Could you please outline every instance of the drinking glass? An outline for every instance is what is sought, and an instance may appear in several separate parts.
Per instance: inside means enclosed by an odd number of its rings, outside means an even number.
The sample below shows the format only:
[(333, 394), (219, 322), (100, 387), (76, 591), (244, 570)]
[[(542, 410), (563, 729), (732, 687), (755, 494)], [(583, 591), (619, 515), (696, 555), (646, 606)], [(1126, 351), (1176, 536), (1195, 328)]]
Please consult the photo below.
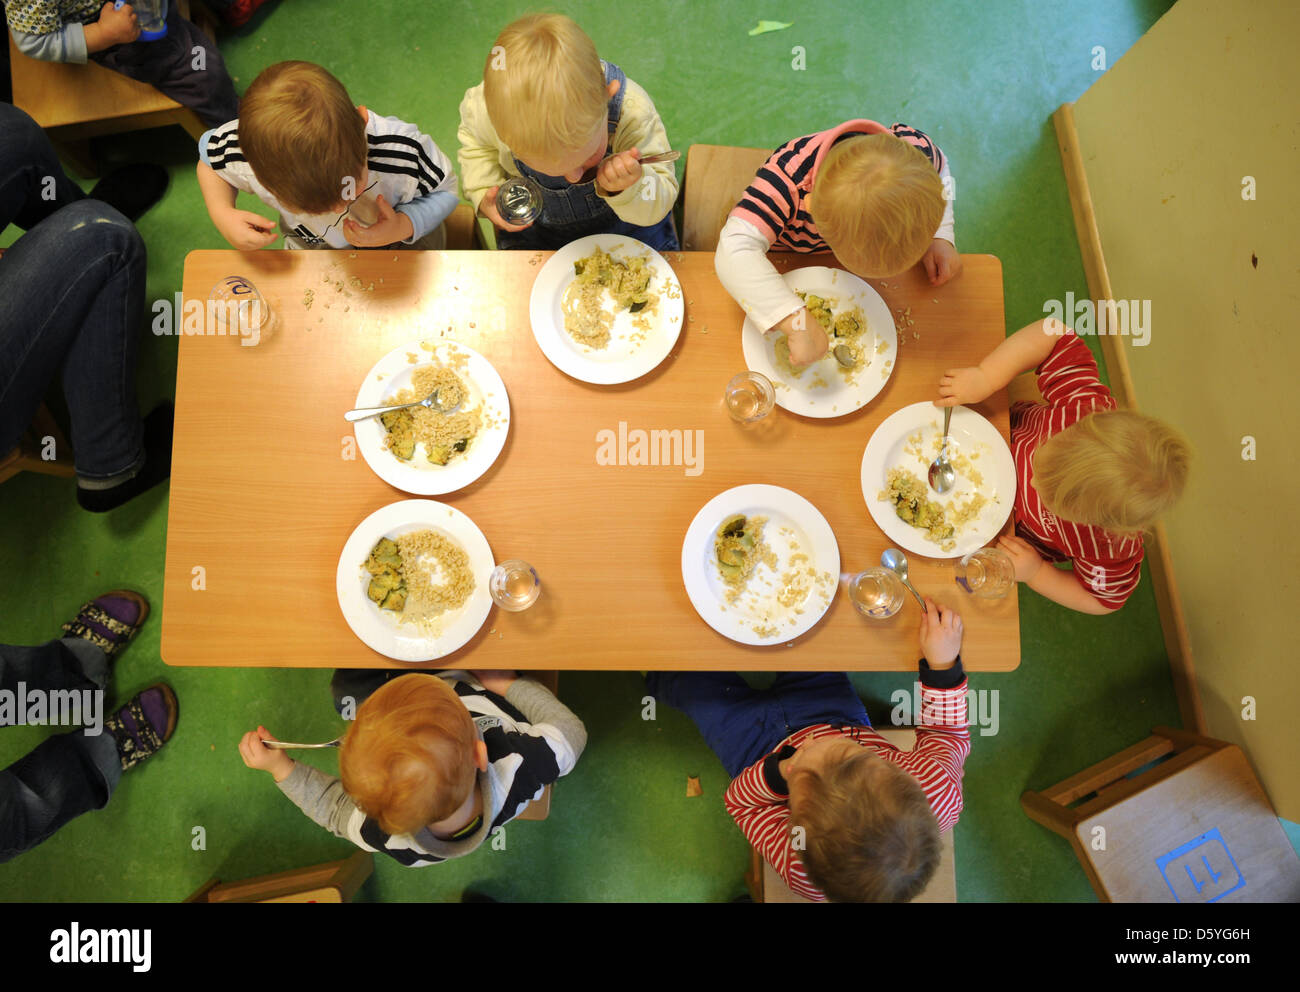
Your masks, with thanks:
[(216, 322), (221, 329), (220, 333), (241, 337), (241, 345), (257, 345), (263, 336), (269, 336), (273, 328), (273, 316), (270, 306), (252, 283), (242, 276), (228, 276), (215, 285), (209, 295), (208, 318)]
[(725, 391), (724, 398), (727, 409), (732, 418), (741, 423), (752, 423), (760, 420), (771, 412), (775, 405), (775, 392), (773, 384), (766, 376), (754, 371), (747, 371), (734, 376), (729, 382)]
[(968, 592), (980, 598), (997, 599), (1005, 597), (1015, 585), (1015, 571), (1013, 559), (1004, 551), (995, 547), (986, 547), (963, 557), (956, 563), (956, 582)]
[(904, 602), (905, 589), (897, 574), (882, 567), (870, 567), (851, 579), (848, 588), (848, 596), (855, 607), (862, 615), (875, 619), (888, 618), (898, 613)]
[(535, 603), (540, 594), (540, 580), (536, 571), (525, 561), (513, 559), (497, 565), (491, 574), (489, 581), (489, 591), (494, 602), (503, 609), (512, 612), (521, 612)]

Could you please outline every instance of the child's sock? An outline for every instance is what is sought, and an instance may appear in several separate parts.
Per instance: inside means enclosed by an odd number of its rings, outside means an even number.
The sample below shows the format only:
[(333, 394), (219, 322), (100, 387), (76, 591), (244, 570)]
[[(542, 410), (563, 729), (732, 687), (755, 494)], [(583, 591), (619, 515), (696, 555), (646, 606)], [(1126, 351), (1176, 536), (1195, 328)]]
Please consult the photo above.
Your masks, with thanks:
[(91, 512), (108, 512), (167, 479), (170, 475), (174, 410), (171, 403), (162, 403), (144, 419), (145, 462), (135, 475), (108, 488), (86, 488), (79, 483), (77, 491), (77, 501), (82, 508)]
[(138, 163), (114, 170), (97, 183), (87, 196), (106, 203), (115, 208), (133, 222), (137, 220), (151, 207), (160, 200), (167, 188), (169, 180), (168, 172), (158, 164)]

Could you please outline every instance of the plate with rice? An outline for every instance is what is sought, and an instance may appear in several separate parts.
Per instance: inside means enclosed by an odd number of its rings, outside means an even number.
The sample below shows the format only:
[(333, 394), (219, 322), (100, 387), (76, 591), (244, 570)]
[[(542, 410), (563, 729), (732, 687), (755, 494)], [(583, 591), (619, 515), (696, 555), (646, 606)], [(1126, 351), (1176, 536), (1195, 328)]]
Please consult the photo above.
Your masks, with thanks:
[[(742, 329), (742, 348), (747, 367), (768, 377), (775, 387), (777, 404), (789, 412), (813, 418), (827, 419), (847, 415), (869, 404), (883, 389), (895, 367), (898, 347), (895, 326), (887, 304), (869, 284), (846, 270), (824, 267), (807, 267), (785, 273), (784, 278), (826, 330), (831, 343), (825, 356), (800, 370), (791, 366), (785, 333), (767, 334), (748, 316)], [(831, 353), (838, 344), (848, 346), (854, 365), (845, 369)]]
[(1014, 461), (1006, 441), (991, 422), (969, 407), (953, 407), (947, 454), (957, 473), (953, 489), (941, 496), (928, 486), (928, 469), (941, 448), (943, 410), (927, 400), (904, 407), (886, 418), (869, 439), (861, 464), (861, 487), (868, 510), (880, 528), (899, 548), (933, 559), (957, 559), (988, 544), (999, 535), (1013, 508), (1017, 482)]
[(430, 500), (404, 500), (381, 508), (362, 521), (347, 540), (340, 557), (336, 577), (336, 591), (341, 610), (352, 631), (370, 648), (396, 661), (421, 662), (440, 658), (458, 649), (478, 634), (493, 605), (487, 584), (495, 563), (486, 538), (470, 518), (458, 509)]
[(509, 428), (510, 408), (505, 385), (493, 366), (480, 353), (458, 342), (443, 340), (436, 342), (413, 341), (388, 353), (368, 372), (355, 400), (358, 408), (389, 406), (420, 400), (439, 389), (439, 405), (450, 408), (460, 399), (460, 406), (449, 413), (417, 407), (359, 421), (354, 426), (357, 443), (367, 464), (379, 477), (400, 490), (419, 495), (439, 495), (462, 489), (486, 473), (503, 449)]
[(530, 296), (530, 318), (534, 337), (547, 359), (561, 371), (584, 382), (603, 385), (629, 382), (652, 371), (672, 352), (684, 324), (684, 305), (680, 281), (665, 259), (648, 245), (627, 236), (601, 233), (577, 240), (553, 254), (539, 271)]
[(790, 490), (770, 485), (752, 484), (729, 489), (705, 503), (688, 528), (682, 548), (682, 575), (687, 594), (700, 617), (715, 631), (739, 643), (754, 645), (784, 644), (813, 628), (829, 609), (838, 585), (840, 560), (837, 542), (828, 522), (812, 503)]

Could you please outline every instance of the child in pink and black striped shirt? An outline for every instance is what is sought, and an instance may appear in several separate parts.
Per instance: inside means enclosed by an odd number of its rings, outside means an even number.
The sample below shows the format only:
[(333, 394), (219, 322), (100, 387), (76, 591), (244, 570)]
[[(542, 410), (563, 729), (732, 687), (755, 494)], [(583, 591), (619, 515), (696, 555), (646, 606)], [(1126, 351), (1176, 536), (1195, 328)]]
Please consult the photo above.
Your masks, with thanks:
[(902, 123), (886, 127), (872, 120), (853, 120), (826, 131), (795, 139), (778, 148), (759, 171), (722, 230), (714, 259), (719, 279), (746, 312), (765, 332), (786, 332), (793, 364), (805, 365), (824, 356), (829, 342), (823, 329), (766, 258), (768, 250), (807, 252), (832, 250), (841, 266), (864, 278), (887, 278), (923, 262), (933, 286), (941, 285), (958, 274), (962, 265), (954, 243), (952, 202), (944, 187), (951, 182), (945, 157), (927, 135)]

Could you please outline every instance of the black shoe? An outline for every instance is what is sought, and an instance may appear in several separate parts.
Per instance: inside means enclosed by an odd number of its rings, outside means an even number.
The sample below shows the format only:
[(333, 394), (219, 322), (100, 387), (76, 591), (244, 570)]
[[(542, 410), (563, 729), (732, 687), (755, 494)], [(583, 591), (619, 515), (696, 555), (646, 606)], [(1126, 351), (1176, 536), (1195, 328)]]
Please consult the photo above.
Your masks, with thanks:
[(160, 200), (168, 187), (169, 175), (165, 169), (155, 164), (139, 163), (116, 169), (100, 180), (90, 192), (89, 197), (106, 203), (115, 208), (133, 222), (139, 219), (146, 211)]
[(77, 501), (83, 509), (93, 512), (108, 512), (167, 479), (170, 475), (174, 413), (174, 408), (169, 401), (158, 405), (144, 420), (145, 462), (136, 476), (108, 489), (77, 489)]

